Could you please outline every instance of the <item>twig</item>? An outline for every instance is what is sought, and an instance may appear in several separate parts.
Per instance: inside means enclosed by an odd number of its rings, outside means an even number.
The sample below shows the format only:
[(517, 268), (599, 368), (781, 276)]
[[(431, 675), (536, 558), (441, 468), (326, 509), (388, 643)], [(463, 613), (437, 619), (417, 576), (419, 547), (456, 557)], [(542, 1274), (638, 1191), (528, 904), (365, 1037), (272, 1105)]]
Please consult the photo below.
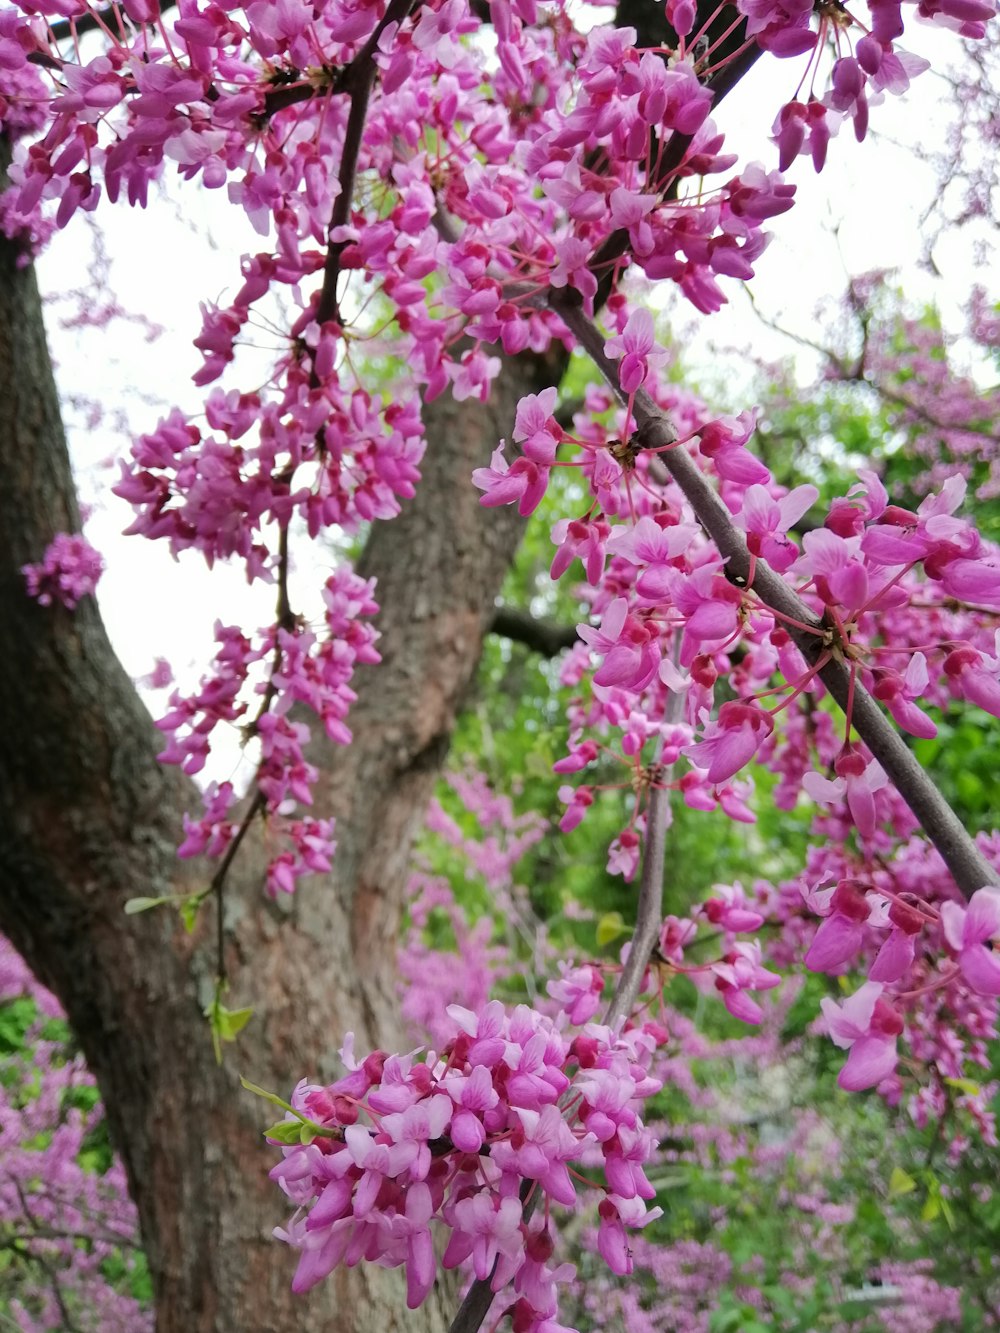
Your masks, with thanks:
[[(664, 780), (660, 784), (651, 788), (647, 812), (642, 874), (637, 904), (636, 923), (627, 960), (604, 1020), (607, 1025), (613, 1028), (630, 1014), (635, 1004), (649, 960), (658, 941), (662, 918), (663, 885), (667, 831), (670, 825), (670, 793)], [(664, 721), (670, 724), (678, 722), (683, 712), (684, 693), (676, 692), (671, 695), (666, 706)], [(679, 636), (675, 636), (675, 652), (679, 647)]]
[[(668, 140), (654, 178), (647, 185), (646, 190), (664, 188), (664, 199), (676, 198), (680, 178), (677, 174), (694, 138), (674, 131)], [(602, 305), (610, 293), (614, 262), (628, 251), (631, 244), (628, 228), (619, 228), (608, 236), (593, 256), (589, 266), (599, 281), (597, 304)], [(703, 85), (713, 93), (713, 111), (746, 74), (762, 53), (762, 49), (754, 42), (706, 80)]]
[[(961, 892), (968, 897), (985, 885), (1000, 885), (1000, 880), (939, 790), (865, 688), (856, 682), (853, 689), (852, 722), (856, 731), (889, 776), (945, 862)], [(678, 438), (667, 416), (642, 388), (636, 394), (632, 412), (637, 424), (637, 441), (642, 447), (664, 449), (661, 459), (725, 561), (727, 578), (744, 587), (750, 576), (750, 558), (745, 539), (714, 489), (683, 446), (665, 449)], [(822, 633), (827, 629), (784, 580), (758, 558), (753, 579), (754, 592), (767, 607), (792, 620), (802, 621), (820, 634), (789, 628), (791, 636), (809, 664), (814, 665), (822, 652)], [(551, 303), (623, 403), (616, 365), (604, 353), (604, 336), (578, 305), (563, 293), (553, 293)], [(850, 687), (850, 672), (843, 662), (833, 658), (817, 673), (834, 700), (846, 712)]]
[(258, 788), (205, 893), (206, 897), (214, 893), (216, 900), (217, 980), (220, 985), (226, 978), (226, 971), (224, 947), (224, 886), (229, 870), (243, 840), (254, 818), (265, 807), (265, 797)]
[(666, 835), (670, 820), (669, 791), (659, 787), (651, 789), (647, 813), (647, 822), (642, 873), (637, 908), (637, 920), (628, 957), (604, 1021), (612, 1028), (628, 1016), (634, 1006), (650, 956), (659, 936), (662, 914), (662, 901)]
[[(340, 189), (332, 210), (330, 230), (346, 225), (350, 220), (357, 166), (367, 114), (369, 98), (377, 70), (374, 57), (384, 30), (389, 24), (402, 22), (420, 0), (391, 0), (386, 12), (363, 48), (344, 71), (337, 90), (349, 93), (350, 107), (345, 133), (338, 177)], [(324, 269), (324, 278), (316, 313), (316, 322), (321, 325), (330, 320), (340, 322), (336, 289), (340, 271), (340, 261), (346, 242), (339, 241), (329, 244)]]
[[(63, 1327), (67, 1333), (80, 1333), (79, 1328), (73, 1319), (67, 1306), (59, 1279), (58, 1272), (45, 1256), (29, 1248), (17, 1252), (38, 1265), (45, 1273), (51, 1283), (53, 1294), (59, 1309)], [(13, 1183), (25, 1217), (34, 1228), (36, 1224), (20, 1181), (14, 1178)]]

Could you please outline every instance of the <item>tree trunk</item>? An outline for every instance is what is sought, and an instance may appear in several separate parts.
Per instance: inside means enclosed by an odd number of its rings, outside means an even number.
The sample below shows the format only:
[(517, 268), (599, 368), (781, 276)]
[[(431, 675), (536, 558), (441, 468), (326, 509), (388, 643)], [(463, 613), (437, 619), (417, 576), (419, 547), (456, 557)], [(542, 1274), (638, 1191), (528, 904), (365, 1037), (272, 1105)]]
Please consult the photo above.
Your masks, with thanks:
[(8, 668), (0, 704), (0, 927), (62, 1002), (102, 1093), (114, 1141), (124, 1159), (153, 1276), (160, 1333), (334, 1333), (445, 1328), (453, 1308), (449, 1290), (416, 1315), (405, 1310), (401, 1274), (368, 1265), (337, 1273), (307, 1297), (292, 1297), (289, 1286), (297, 1257), (269, 1234), (289, 1211), (266, 1173), (277, 1157), (260, 1136), (274, 1111), (239, 1089), (238, 1074), (286, 1095), (299, 1077), (329, 1078), (344, 1032), (354, 1030), (360, 1050), (394, 1044), (397, 1024), (394, 959), (409, 851), (477, 663), (495, 599), (523, 527), (513, 510), (483, 511), (469, 477), (512, 423), (517, 397), (559, 380), (562, 355), (509, 362), (489, 406), (440, 400), (425, 413), (429, 445), (419, 492), (396, 522), (375, 525), (361, 570), (377, 577), (383, 665), (359, 671), (351, 747), (318, 746), (311, 757), (323, 770), (315, 807), (337, 818), (338, 851), (332, 876), (308, 879), (290, 904), (272, 904), (263, 896), (264, 850), (247, 838), (226, 887), (225, 944), (233, 1005), (253, 1004), (255, 1017), (219, 1068), (203, 1013), (215, 974), (214, 936), (207, 921), (190, 937), (169, 908), (126, 918), (122, 905), (133, 896), (184, 892), (203, 886), (205, 869), (176, 859), (182, 811), (197, 804), (192, 784), (155, 760), (161, 739), (109, 644), (93, 598), (70, 613), (29, 601), (20, 567), (39, 558), (55, 531), (78, 529), (79, 521), (33, 270), (17, 267), (15, 246), (0, 240), (0, 604)]

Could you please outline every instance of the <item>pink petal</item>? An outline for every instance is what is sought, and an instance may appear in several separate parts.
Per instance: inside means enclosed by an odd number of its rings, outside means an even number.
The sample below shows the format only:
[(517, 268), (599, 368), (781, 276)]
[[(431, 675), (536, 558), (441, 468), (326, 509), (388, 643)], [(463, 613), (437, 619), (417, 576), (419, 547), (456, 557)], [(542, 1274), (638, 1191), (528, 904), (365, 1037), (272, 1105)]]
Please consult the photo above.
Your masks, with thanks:
[(977, 945), (964, 949), (959, 960), (962, 974), (970, 986), (978, 993), (991, 996), (1000, 995), (1000, 955), (981, 945)]
[(868, 1036), (858, 1039), (853, 1045), (849, 1056), (837, 1080), (838, 1086), (847, 1091), (861, 1091), (875, 1086), (894, 1071), (897, 1061), (896, 1042), (895, 1038)]
[(963, 935), (966, 910), (957, 903), (948, 901), (943, 904), (940, 911), (941, 922), (945, 938), (949, 946), (957, 953), (961, 952), (963, 945)]
[(805, 956), (805, 966), (815, 972), (833, 972), (846, 965), (860, 949), (864, 934), (863, 924), (853, 922), (839, 912), (832, 915), (822, 922)]
[(733, 988), (726, 988), (722, 993), (722, 998), (726, 1008), (734, 1017), (748, 1024), (757, 1024), (763, 1019), (763, 1010), (751, 997), (746, 991)]
[(915, 951), (915, 937), (901, 930), (893, 929), (883, 944), (869, 972), (869, 979), (881, 983), (891, 983), (901, 979), (912, 964)]
[(965, 919), (962, 938), (963, 950), (973, 945), (981, 945), (988, 941), (1000, 936), (1000, 889), (983, 888), (976, 891), (971, 898)]
[(435, 1272), (435, 1259), (430, 1231), (425, 1229), (415, 1232), (408, 1240), (407, 1277), (407, 1307), (415, 1310), (423, 1303), (434, 1284)]

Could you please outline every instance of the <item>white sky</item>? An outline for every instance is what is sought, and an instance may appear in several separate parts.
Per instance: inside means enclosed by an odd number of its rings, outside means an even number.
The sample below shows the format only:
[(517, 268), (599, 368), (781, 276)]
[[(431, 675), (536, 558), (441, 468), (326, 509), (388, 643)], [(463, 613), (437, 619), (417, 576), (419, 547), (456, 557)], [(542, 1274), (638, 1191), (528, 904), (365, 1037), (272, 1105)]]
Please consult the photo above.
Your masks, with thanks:
[[(894, 267), (914, 300), (937, 299), (952, 327), (960, 324), (960, 302), (977, 276), (968, 235), (942, 245), (934, 256), (943, 276), (937, 282), (919, 268), (918, 218), (938, 186), (922, 155), (943, 134), (947, 113), (933, 72), (917, 79), (909, 96), (872, 109), (871, 125), (879, 135), (906, 145), (920, 134), (918, 154), (880, 138), (858, 145), (848, 124), (831, 144), (828, 165), (818, 178), (802, 157), (787, 176), (799, 187), (795, 209), (767, 225), (775, 238), (756, 266), (755, 298), (770, 317), (802, 333), (813, 330), (816, 305), (842, 291), (846, 274)], [(120, 322), (103, 331), (71, 334), (57, 327), (60, 303), (50, 311), (50, 337), (63, 393), (98, 400), (111, 412), (124, 408), (134, 429), (150, 429), (169, 404), (196, 411), (199, 399), (189, 377), (202, 361), (190, 342), (200, 329), (199, 300), (224, 300), (239, 286), (238, 256), (268, 247), (220, 191), (213, 195), (186, 186), (137, 217), (126, 206), (98, 211), (112, 265), (111, 284), (122, 305), (164, 326), (163, 336), (150, 343), (136, 326)], [(109, 565), (98, 590), (102, 611), (125, 666), (135, 677), (149, 671), (156, 656), (166, 656), (185, 686), (200, 674), (212, 650), (212, 626), (215, 618), (252, 628), (269, 620), (273, 598), (266, 588), (248, 589), (239, 572), (218, 568), (210, 574), (192, 552), (175, 564), (162, 544), (119, 535), (130, 519), (128, 507), (104, 491), (87, 531)], [(778, 104), (792, 95), (802, 67), (799, 61), (777, 62), (765, 58), (754, 74), (725, 101), (716, 117), (731, 152), (775, 166), (777, 152), (767, 140)], [(682, 319), (689, 357), (717, 364), (714, 347), (751, 347), (763, 357), (787, 357), (794, 348), (760, 324), (736, 281), (722, 280), (731, 304), (707, 319), (686, 308)], [(43, 291), (60, 292), (80, 286), (89, 239), (79, 222), (57, 237), (39, 265)], [(99, 465), (121, 449), (125, 441), (106, 425), (73, 433), (72, 443), (84, 500), (93, 501), (112, 474)], [(951, 34), (927, 28), (908, 36), (910, 49), (929, 48), (939, 66)], [(738, 384), (739, 360), (734, 357), (726, 374)], [(233, 751), (214, 776), (227, 777)]]

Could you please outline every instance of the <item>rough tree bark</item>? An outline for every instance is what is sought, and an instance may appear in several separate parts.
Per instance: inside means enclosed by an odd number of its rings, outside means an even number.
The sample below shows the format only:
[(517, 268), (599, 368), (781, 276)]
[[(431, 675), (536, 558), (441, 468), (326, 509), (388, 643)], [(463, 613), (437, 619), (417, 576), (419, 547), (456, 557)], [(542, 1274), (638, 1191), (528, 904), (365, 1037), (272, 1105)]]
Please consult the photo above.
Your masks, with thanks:
[(226, 950), (234, 1004), (253, 1003), (255, 1017), (220, 1069), (215, 1064), (203, 1009), (211, 996), (216, 954), (209, 920), (190, 938), (169, 909), (126, 918), (122, 905), (132, 896), (188, 891), (204, 884), (203, 870), (176, 860), (181, 815), (196, 799), (190, 782), (154, 759), (161, 739), (112, 650), (92, 598), (71, 613), (30, 602), (19, 567), (38, 558), (55, 532), (78, 528), (78, 515), (33, 270), (17, 267), (14, 247), (0, 245), (0, 602), (7, 673), (0, 699), (0, 927), (62, 1001), (102, 1092), (114, 1139), (126, 1165), (152, 1272), (160, 1333), (272, 1333), (285, 1329), (331, 1333), (442, 1328), (453, 1311), (451, 1295), (415, 1315), (405, 1310), (400, 1275), (366, 1265), (337, 1275), (305, 1299), (290, 1297), (295, 1255), (269, 1237), (287, 1211), (266, 1173), (275, 1156), (260, 1139), (270, 1109), (239, 1089), (237, 1073), (286, 1094), (297, 1077), (331, 1075), (343, 1032), (354, 1029), (360, 1050), (392, 1043), (397, 1028), (394, 957), (409, 849), (477, 663), (501, 582), (523, 528), (514, 511), (482, 511), (469, 475), (512, 422), (517, 397), (558, 381), (561, 357), (510, 362), (488, 407), (441, 400), (427, 411), (428, 450), (419, 493), (396, 522), (375, 526), (360, 568), (378, 579), (382, 665), (359, 672), (351, 748), (319, 747), (312, 758), (323, 770), (316, 809), (337, 816), (338, 851), (332, 876), (309, 880), (290, 905), (271, 905), (262, 893), (264, 848), (245, 843), (226, 889)]

